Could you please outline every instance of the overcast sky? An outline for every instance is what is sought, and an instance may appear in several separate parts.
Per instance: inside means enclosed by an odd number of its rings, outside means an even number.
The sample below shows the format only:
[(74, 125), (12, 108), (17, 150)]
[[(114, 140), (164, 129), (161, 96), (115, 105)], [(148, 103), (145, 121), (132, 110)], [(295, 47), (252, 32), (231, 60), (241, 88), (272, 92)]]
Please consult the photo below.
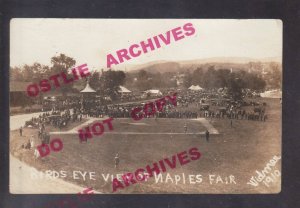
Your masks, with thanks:
[(126, 20), (118, 19), (13, 19), (10, 25), (11, 29), (10, 48), (10, 66), (20, 66), (24, 64), (31, 64), (38, 62), (49, 66), (51, 57), (63, 53), (75, 59), (77, 66), (86, 62), (91, 69), (106, 68), (106, 55), (120, 49), (130, 47), (133, 43), (138, 43), (159, 34), (164, 33), (176, 27), (182, 26), (189, 22), (193, 24), (196, 30), (195, 35), (187, 37), (169, 45), (132, 59), (121, 64), (118, 66), (125, 68), (126, 64), (139, 64), (159, 60), (168, 60), (172, 61), (181, 60), (188, 60), (217, 57), (244, 57), (255, 58), (282, 57), (282, 24), (280, 20), (221, 20), (169, 19), (160, 20), (158, 19), (143, 20), (131, 19)]

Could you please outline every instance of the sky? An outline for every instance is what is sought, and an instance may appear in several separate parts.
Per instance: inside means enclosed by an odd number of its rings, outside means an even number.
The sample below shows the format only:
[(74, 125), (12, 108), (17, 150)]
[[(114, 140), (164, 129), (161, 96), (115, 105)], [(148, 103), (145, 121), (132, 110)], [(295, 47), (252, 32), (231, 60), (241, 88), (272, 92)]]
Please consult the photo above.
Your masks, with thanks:
[(273, 57), (282, 57), (282, 24), (281, 20), (263, 20), (259, 19), (245, 20), (207, 19), (73, 19), (25, 18), (13, 18), (10, 23), (10, 66), (21, 66), (25, 64), (32, 64), (36, 62), (46, 65), (51, 65), (51, 57), (58, 55), (62, 53), (75, 59), (77, 65), (87, 63), (90, 69), (97, 69), (106, 68), (106, 56), (111, 53), (114, 55), (116, 51), (124, 48), (128, 48), (133, 44), (137, 44), (159, 34), (164, 33), (174, 28), (182, 26), (187, 23), (192, 23), (196, 30), (195, 34), (148, 53), (124, 62), (117, 66), (126, 68), (126, 65), (133, 65), (146, 63), (159, 60), (177, 61), (209, 58), (218, 57), (246, 57), (259, 59)]

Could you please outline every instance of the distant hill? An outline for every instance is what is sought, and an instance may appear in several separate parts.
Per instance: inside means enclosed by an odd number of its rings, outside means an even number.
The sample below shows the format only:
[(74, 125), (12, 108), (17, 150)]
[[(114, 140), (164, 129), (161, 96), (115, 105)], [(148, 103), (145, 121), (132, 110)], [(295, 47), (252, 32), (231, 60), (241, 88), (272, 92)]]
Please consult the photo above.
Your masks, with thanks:
[(181, 64), (196, 64), (215, 63), (241, 63), (243, 64), (251, 62), (277, 62), (281, 63), (281, 58), (279, 57), (273, 57), (261, 59), (257, 59), (244, 57), (217, 57), (215, 58), (211, 58), (192, 60), (184, 61), (180, 61)]
[(206, 69), (211, 66), (214, 65), (216, 69), (223, 68), (228, 68), (228, 69), (232, 68), (233, 70), (238, 69), (247, 69), (247, 64), (250, 62), (258, 62), (265, 63), (274, 62), (281, 63), (281, 57), (273, 57), (261, 59), (257, 59), (242, 57), (219, 57), (217, 58), (213, 58), (201, 59), (182, 61), (165, 61), (165, 60), (150, 62), (145, 64), (137, 65), (127, 65), (126, 67), (127, 71), (131, 72), (135, 72), (141, 70), (145, 70), (145, 71), (154, 73), (161, 72), (161, 73), (168, 72), (179, 72), (184, 71), (188, 69), (192, 71), (199, 67)]
[(141, 67), (137, 67), (136, 69), (130, 71), (135, 71), (144, 70), (148, 72), (154, 73), (161, 72), (159, 73), (170, 72), (177, 72), (182, 70), (183, 68), (179, 63), (175, 62), (163, 62), (161, 63), (147, 64)]

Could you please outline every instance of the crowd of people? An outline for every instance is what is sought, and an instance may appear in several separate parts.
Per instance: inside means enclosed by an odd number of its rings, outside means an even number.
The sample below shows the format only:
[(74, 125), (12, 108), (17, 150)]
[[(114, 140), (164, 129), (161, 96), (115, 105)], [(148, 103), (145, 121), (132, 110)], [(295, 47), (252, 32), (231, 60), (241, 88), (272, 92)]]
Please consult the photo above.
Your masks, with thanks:
[[(223, 92), (211, 92), (188, 91), (184, 92), (178, 92), (176, 98), (177, 102), (176, 106), (167, 102), (161, 110), (150, 116), (145, 116), (148, 118), (165, 118), (188, 119), (206, 118), (210, 120), (213, 119), (230, 119), (231, 125), (233, 119), (244, 120), (263, 121), (267, 120), (266, 104), (253, 101), (235, 101), (226, 96)], [(31, 126), (38, 129), (37, 138), (39, 138), (41, 144), (49, 144), (50, 140), (49, 132), (46, 131), (46, 126), (50, 125), (61, 130), (73, 122), (81, 122), (83, 118), (91, 117), (102, 118), (106, 117), (119, 118), (131, 118), (131, 112), (136, 107), (143, 107), (147, 101), (139, 101), (137, 100), (130, 103), (110, 104), (104, 103), (95, 97), (87, 99), (85, 99), (78, 97), (67, 97), (64, 101), (63, 99), (51, 101), (46, 100), (44, 103), (44, 112), (26, 122), (25, 126)], [(22, 148), (27, 149), (34, 149), (34, 134), (28, 141), (22, 145)], [(117, 168), (119, 164), (119, 155), (117, 154), (115, 158), (115, 168)], [(35, 158), (39, 157), (39, 152), (36, 147), (34, 152)], [(209, 142), (209, 131), (205, 132), (206, 141)], [(184, 131), (187, 132), (187, 126), (185, 123)], [(22, 137), (22, 126), (19, 131)], [(169, 94), (169, 92), (164, 93)]]
[[(185, 119), (206, 117), (204, 118), (214, 118), (225, 119), (223, 118), (246, 120), (255, 120), (266, 121), (267, 117), (265, 103), (262, 104), (252, 101), (247, 102), (243, 101), (234, 101), (227, 97), (223, 93), (213, 92), (188, 91), (183, 93), (178, 92), (177, 99), (177, 107), (167, 104), (163, 109), (152, 116), (158, 118), (180, 118)], [(52, 103), (52, 107), (51, 112), (46, 112), (42, 114), (37, 118), (33, 118), (27, 123), (36, 126), (42, 122), (51, 125), (60, 129), (68, 125), (69, 122), (81, 121), (83, 117), (94, 117), (101, 118), (106, 116), (116, 118), (130, 118), (132, 109), (138, 106), (142, 106), (144, 103), (139, 102), (127, 104), (102, 104), (101, 101), (96, 98), (92, 99), (84, 99), (77, 97), (69, 98), (63, 101)], [(72, 109), (72, 114), (70, 113)]]
[(45, 124), (49, 124), (53, 126), (61, 129), (62, 127), (67, 126), (67, 124), (71, 121), (73, 121), (78, 118), (73, 118), (77, 115), (75, 114), (71, 115), (70, 112), (69, 108), (68, 110), (61, 111), (59, 110), (54, 110), (47, 112), (42, 113), (37, 117), (32, 117), (32, 119), (28, 121), (26, 121), (25, 126), (31, 126), (40, 128), (44, 128)]

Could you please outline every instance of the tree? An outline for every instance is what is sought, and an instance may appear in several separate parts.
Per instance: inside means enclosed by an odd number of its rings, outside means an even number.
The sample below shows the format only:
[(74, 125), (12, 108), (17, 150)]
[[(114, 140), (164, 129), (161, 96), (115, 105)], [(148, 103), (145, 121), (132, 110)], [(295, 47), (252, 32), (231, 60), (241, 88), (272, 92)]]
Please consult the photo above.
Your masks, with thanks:
[(69, 57), (64, 54), (60, 54), (60, 55), (52, 57), (51, 60), (52, 67), (52, 72), (61, 72), (62, 70), (66, 70), (66, 71), (70, 69), (74, 66), (75, 66), (76, 62), (73, 58)]
[(120, 85), (122, 85), (124, 84), (126, 75), (125, 74), (123, 71), (117, 71), (109, 70), (107, 71), (102, 73), (101, 77), (100, 78), (100, 92), (104, 95), (109, 96), (113, 99), (111, 100), (116, 100), (119, 94)]
[(232, 73), (229, 78), (228, 87), (228, 94), (235, 100), (241, 100), (242, 98), (242, 88), (244, 88), (244, 83), (242, 79), (238, 77), (237, 77), (235, 73)]
[(21, 70), (23, 70), (19, 67), (10, 67), (10, 81), (24, 81), (24, 79), (23, 74)]
[(25, 64), (24, 66), (20, 67), (10, 67), (10, 79), (11, 81), (34, 82), (38, 82), (42, 79), (44, 78), (48, 78), (48, 76), (50, 69), (49, 67), (45, 65), (41, 65), (41, 64), (36, 62), (32, 65), (29, 65)]
[(33, 77), (34, 77), (34, 73), (32, 67), (32, 66), (25, 64), (22, 69), (22, 73), (23, 75), (24, 81), (34, 82)]
[(244, 77), (243, 75), (243, 78), (242, 78), (245, 83), (245, 88), (250, 88), (248, 89), (263, 91), (265, 89), (266, 83), (262, 78), (258, 77), (258, 75), (253, 73), (246, 73)]
[(97, 91), (99, 91), (101, 87), (100, 79), (100, 75), (101, 76), (99, 71), (95, 71), (93, 72), (92, 72), (90, 77), (89, 78), (89, 83), (91, 87)]
[(155, 88), (161, 88), (165, 87), (165, 83), (163, 83), (162, 78), (162, 77), (161, 73), (157, 72), (159, 73), (152, 74), (152, 78), (150, 79), (152, 82), (152, 86), (155, 86)]
[(204, 88), (211, 89), (218, 87), (217, 74), (217, 73), (213, 66), (210, 66), (206, 72), (204, 73), (203, 80), (204, 80), (203, 83)]
[(191, 86), (193, 78), (192, 75), (188, 69), (186, 73), (185, 74), (185, 76), (183, 81), (183, 85), (185, 88), (189, 88)]
[(127, 87), (131, 88), (131, 89), (135, 87), (136, 83), (136, 79), (135, 74), (126, 72), (125, 75), (125, 79), (124, 83)]
[(282, 85), (282, 73), (281, 68), (279, 64), (274, 62), (272, 62), (270, 63), (271, 73), (271, 79), (269, 81), (270, 87), (273, 88), (277, 88), (281, 89)]
[(218, 88), (221, 88), (228, 87), (229, 83), (230, 71), (229, 69), (220, 69), (216, 72), (217, 80)]
[(193, 72), (192, 79), (192, 84), (194, 85), (198, 85), (203, 86), (203, 80), (204, 72), (202, 68), (198, 68)]
[[(51, 63), (52, 65), (50, 68), (49, 72), (51, 72), (51, 75), (48, 76), (54, 75), (63, 72), (67, 74), (71, 74), (71, 68), (75, 66), (76, 62), (73, 58), (69, 57), (64, 54), (60, 54), (60, 55), (52, 57), (51, 59)], [(66, 93), (72, 91), (73, 83), (66, 84), (68, 85), (62, 84), (61, 87), (58, 89), (64, 94), (62, 95), (66, 95)]]
[(175, 77), (175, 73), (173, 72), (166, 72), (162, 74), (161, 73), (160, 78), (161, 79), (160, 86), (163, 87), (168, 88), (172, 88), (177, 87), (177, 82)]
[(138, 89), (142, 91), (148, 90), (149, 89), (153, 87), (153, 83), (152, 82), (153, 78), (151, 74), (144, 70), (140, 70), (137, 74), (137, 82), (136, 84)]

